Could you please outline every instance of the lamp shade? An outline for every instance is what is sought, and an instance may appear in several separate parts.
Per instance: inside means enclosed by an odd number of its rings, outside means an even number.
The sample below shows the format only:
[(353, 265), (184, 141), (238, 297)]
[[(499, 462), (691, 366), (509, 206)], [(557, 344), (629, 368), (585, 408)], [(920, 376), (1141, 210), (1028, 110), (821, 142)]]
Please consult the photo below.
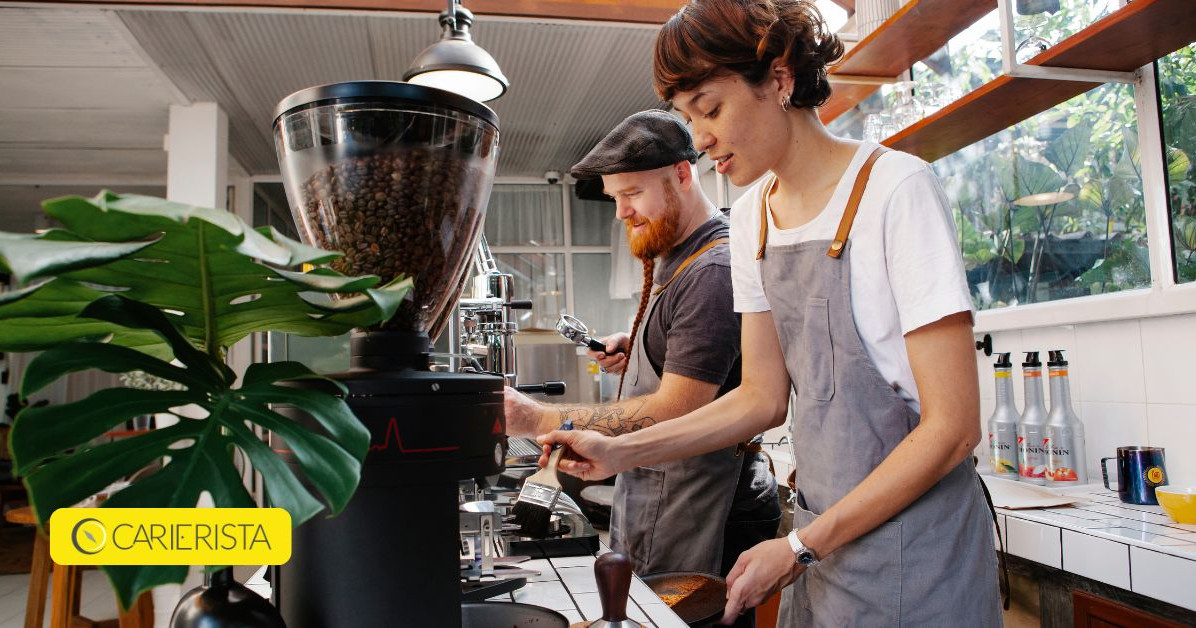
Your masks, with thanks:
[(419, 53), (404, 76), (404, 81), (453, 92), (480, 102), (496, 99), (505, 93), (509, 83), (492, 56), (472, 41), (469, 30), (472, 23), (472, 14), (461, 6), (454, 6), (453, 12), (443, 12), (439, 18), (444, 30), (442, 38)]

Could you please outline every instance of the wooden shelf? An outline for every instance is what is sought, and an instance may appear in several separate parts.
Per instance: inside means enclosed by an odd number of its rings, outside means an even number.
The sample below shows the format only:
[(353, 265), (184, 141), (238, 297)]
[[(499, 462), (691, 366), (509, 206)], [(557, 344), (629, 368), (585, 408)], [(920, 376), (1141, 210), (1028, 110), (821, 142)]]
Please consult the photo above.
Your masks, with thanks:
[[(916, 0), (903, 6), (892, 16), (845, 54), (842, 60), (828, 72), (831, 81), (835, 82), (835, 75), (889, 78), (897, 76), (947, 44), (950, 39), (967, 28), (997, 6), (996, 0)], [(876, 91), (879, 86), (853, 83), (835, 83), (830, 101), (819, 110), (822, 120), (827, 123), (850, 109)]]
[[(1003, 75), (884, 141), (884, 145), (917, 155), (927, 161), (934, 161), (1098, 86), (1101, 83), (1018, 77)], [(1135, 0), (1030, 60), (1027, 65), (1111, 71), (1132, 71), (1191, 43), (1196, 37), (1196, 8), (1191, 0)]]

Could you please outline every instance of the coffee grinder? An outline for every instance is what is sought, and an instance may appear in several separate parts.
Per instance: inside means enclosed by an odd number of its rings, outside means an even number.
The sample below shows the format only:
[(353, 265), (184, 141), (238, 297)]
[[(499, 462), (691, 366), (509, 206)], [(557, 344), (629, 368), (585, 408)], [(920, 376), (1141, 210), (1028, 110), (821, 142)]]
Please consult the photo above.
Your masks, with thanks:
[[(348, 275), (377, 274), (386, 282), (399, 275), (414, 279), (413, 293), (388, 322), (352, 333), (350, 370), (332, 376), (348, 387), (347, 404), (373, 435), (356, 494), (339, 516), (319, 515), (295, 530), (292, 559), (274, 572), (274, 600), (291, 628), (389, 625), (460, 626), (461, 612), (458, 553), (458, 480), (499, 473), (505, 453), (502, 377), (491, 374), (436, 372), (430, 369), (430, 345), (449, 322), (479, 240), (496, 165), (499, 135), (497, 115), (484, 105), (449, 92), (406, 83), (361, 81), (311, 87), (290, 95), (277, 106), (273, 129), (286, 191), (302, 239), (309, 244), (345, 253), (331, 267)], [(317, 424), (301, 411), (283, 407), (278, 411), (317, 430)], [(351, 310), (353, 300), (339, 300), (329, 305)], [(271, 443), (286, 456), (285, 443)]]

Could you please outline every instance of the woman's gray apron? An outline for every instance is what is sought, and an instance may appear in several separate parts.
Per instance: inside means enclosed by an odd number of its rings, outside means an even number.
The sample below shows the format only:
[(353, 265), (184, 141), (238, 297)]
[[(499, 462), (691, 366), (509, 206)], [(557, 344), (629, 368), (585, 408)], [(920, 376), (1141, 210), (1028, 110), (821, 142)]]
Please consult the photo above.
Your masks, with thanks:
[[(639, 575), (678, 571), (694, 571), (719, 574), (724, 537), (724, 528), (735, 494), (744, 457), (736, 455), (736, 447), (730, 447), (705, 454), (652, 467), (639, 467), (619, 474), (616, 480), (610, 529), (612, 549), (631, 557), (634, 572)], [(632, 358), (627, 367), (625, 397), (646, 395), (658, 390), (661, 380), (652, 367), (644, 348), (646, 323), (637, 331)], [(664, 290), (657, 288), (650, 297), (644, 320), (649, 320)]]
[[(762, 281), (796, 397), (791, 430), (797, 485), (794, 528), (801, 529), (837, 502), (874, 470), (921, 419), (883, 378), (865, 351), (854, 322), (850, 290), (848, 233), (872, 164), (883, 150), (878, 148), (861, 170), (835, 239), (766, 247), (766, 222), (762, 222), (759, 255)], [(892, 520), (845, 546), (800, 576), (783, 594), (780, 626), (1001, 626), (993, 526), (970, 456)], [(769, 220), (763, 200), (761, 221)]]

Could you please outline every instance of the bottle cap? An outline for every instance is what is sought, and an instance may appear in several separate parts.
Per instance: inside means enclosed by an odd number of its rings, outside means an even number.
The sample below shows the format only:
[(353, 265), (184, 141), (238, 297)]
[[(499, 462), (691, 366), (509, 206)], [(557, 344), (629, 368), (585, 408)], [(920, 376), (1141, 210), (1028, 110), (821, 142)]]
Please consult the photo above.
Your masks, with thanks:
[(994, 367), (999, 368), (1011, 368), (1010, 352), (1004, 352), (1002, 353), (997, 353), (997, 360), (994, 364)]
[(1025, 359), (1021, 366), (1025, 367), (1041, 367), (1042, 364), (1039, 358), (1039, 352), (1035, 351), (1028, 352), (1025, 352)]
[(1065, 359), (1063, 350), (1052, 350), (1048, 352), (1049, 354), (1049, 359), (1048, 366), (1055, 367), (1067, 366), (1069, 362)]

